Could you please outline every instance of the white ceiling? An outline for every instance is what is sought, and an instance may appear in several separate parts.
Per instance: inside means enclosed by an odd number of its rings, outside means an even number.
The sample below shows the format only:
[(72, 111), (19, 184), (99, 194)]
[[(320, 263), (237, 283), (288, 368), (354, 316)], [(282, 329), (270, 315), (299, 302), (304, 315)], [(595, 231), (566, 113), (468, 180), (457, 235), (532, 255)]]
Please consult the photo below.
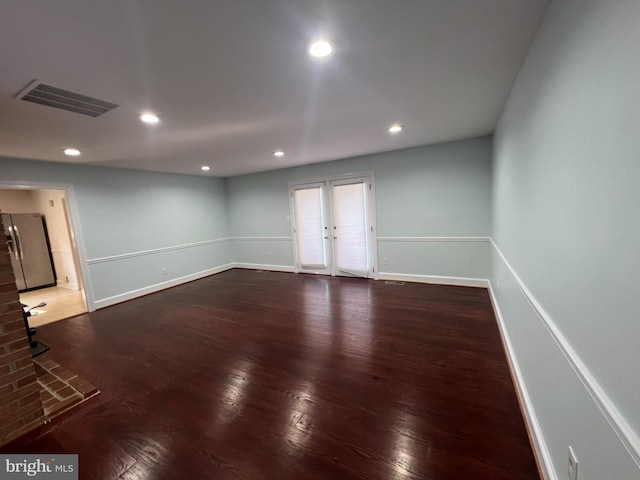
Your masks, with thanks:
[[(27, 158), (201, 175), (200, 165), (211, 165), (210, 175), (224, 177), (482, 135), (492, 133), (507, 95), (547, 7), (548, 0), (111, 0), (6, 0), (0, 2), (0, 156)], [(34, 80), (121, 105), (97, 119), (20, 100), (13, 97)], [(335, 50), (331, 56), (320, 61), (307, 56), (306, 45), (318, 35), (331, 38)], [(136, 116), (147, 109), (158, 113), (162, 123), (152, 127), (142, 124)], [(390, 136), (385, 130), (396, 121), (406, 126), (400, 135)], [(76, 159), (64, 156), (62, 149), (75, 146), (84, 153)], [(271, 155), (277, 148), (286, 151), (281, 159)]]

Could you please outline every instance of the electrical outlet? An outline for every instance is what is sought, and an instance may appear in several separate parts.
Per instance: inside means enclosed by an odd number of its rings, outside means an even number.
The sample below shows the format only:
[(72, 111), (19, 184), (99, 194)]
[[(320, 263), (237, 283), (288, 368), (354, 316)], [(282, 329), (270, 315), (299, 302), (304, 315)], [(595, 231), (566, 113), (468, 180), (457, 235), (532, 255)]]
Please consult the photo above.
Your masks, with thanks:
[(567, 470), (569, 480), (578, 480), (578, 461), (573, 449), (570, 445), (568, 448), (569, 452), (568, 457), (568, 472)]
[(162, 273), (164, 276), (168, 275), (168, 271), (167, 267), (163, 267), (162, 269)]
[(389, 258), (385, 258), (387, 257), (383, 258), (383, 265), (389, 265)]

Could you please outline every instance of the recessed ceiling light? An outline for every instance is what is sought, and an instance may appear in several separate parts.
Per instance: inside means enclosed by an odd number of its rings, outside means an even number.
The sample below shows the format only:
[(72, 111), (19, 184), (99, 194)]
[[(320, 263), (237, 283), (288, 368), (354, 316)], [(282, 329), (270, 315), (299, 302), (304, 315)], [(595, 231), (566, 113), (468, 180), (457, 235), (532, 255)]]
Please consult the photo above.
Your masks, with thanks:
[(402, 125), (398, 124), (393, 124), (388, 130), (388, 132), (392, 134), (396, 134), (402, 131)]
[(318, 40), (313, 42), (309, 46), (308, 51), (310, 55), (316, 57), (320, 58), (325, 57), (331, 54), (333, 49), (331, 44), (325, 40)]
[(139, 117), (142, 122), (149, 124), (155, 124), (159, 122), (159, 117), (156, 115), (152, 113), (144, 113), (139, 116)]
[(209, 171), (210, 169), (210, 167), (205, 165), (206, 166), (202, 166), (201, 169), (203, 171)]
[(77, 149), (73, 148), (68, 148), (64, 150), (65, 155), (70, 156), (78, 156), (82, 153)]
[(273, 152), (273, 155), (277, 157), (281, 157), (284, 156), (284, 152), (282, 150), (278, 150)]

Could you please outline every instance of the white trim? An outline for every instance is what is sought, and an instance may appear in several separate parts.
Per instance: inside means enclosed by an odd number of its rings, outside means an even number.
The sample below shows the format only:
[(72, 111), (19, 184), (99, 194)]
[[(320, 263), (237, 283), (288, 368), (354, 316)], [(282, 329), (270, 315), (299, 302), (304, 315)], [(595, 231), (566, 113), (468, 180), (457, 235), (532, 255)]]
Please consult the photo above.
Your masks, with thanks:
[(244, 237), (229, 237), (230, 240), (247, 241), (292, 241), (292, 237), (260, 237), (256, 236), (252, 237), (246, 236), (242, 236)]
[(433, 284), (462, 286), (473, 287), (488, 288), (490, 284), (489, 279), (462, 277), (440, 276), (429, 275), (409, 274), (392, 273), (384, 272), (378, 272), (378, 280), (389, 280), (402, 281)]
[(296, 273), (296, 269), (294, 266), (278, 265), (262, 264), (252, 263), (232, 262), (232, 268), (250, 269), (257, 270), (263, 270), (283, 272), (292, 273)]
[(489, 289), (490, 297), (497, 320), (500, 333), (515, 386), (518, 391), (518, 399), (528, 427), (527, 429), (537, 457), (540, 470), (545, 480), (558, 480), (547, 445), (538, 420), (512, 345), (507, 331), (506, 326), (495, 296), (491, 283), (489, 281)]
[(490, 237), (377, 237), (378, 242), (491, 242)]
[(219, 238), (221, 239), (216, 239), (197, 242), (153, 249), (110, 256), (86, 260), (89, 265), (120, 260), (130, 258), (149, 255), (171, 251), (196, 247), (222, 242), (230, 240), (228, 238)]
[(92, 282), (87, 261), (86, 249), (82, 230), (80, 227), (80, 214), (75, 193), (74, 186), (70, 184), (58, 183), (24, 181), (11, 181), (9, 182), (0, 182), (0, 189), (36, 190), (40, 189), (64, 190), (68, 209), (69, 230), (72, 236), (72, 242), (75, 246), (82, 279), (84, 297), (88, 311), (91, 312), (96, 309)]
[(542, 322), (593, 400), (599, 409), (637, 465), (640, 467), (640, 438), (611, 400), (579, 356), (551, 318), (529, 290), (506, 259), (492, 238), (491, 240), (492, 245), (511, 274), (522, 293)]
[(340, 174), (318, 177), (310, 179), (294, 180), (288, 182), (288, 191), (291, 191), (292, 187), (299, 185), (318, 183), (354, 178), (365, 177), (374, 177), (374, 173), (373, 169), (368, 171), (358, 172), (352, 173)]
[(141, 288), (95, 301), (96, 308), (102, 308), (143, 296), (182, 284), (199, 279), (234, 268), (233, 263), (223, 265), (170, 280)]
[(56, 286), (62, 288), (64, 288), (76, 291), (80, 290), (79, 285), (76, 283), (68, 282), (70, 283), (64, 282), (57, 282)]
[[(293, 200), (293, 192), (297, 187), (318, 186), (322, 189), (323, 203), (331, 205), (329, 189), (337, 182), (356, 180), (361, 180), (365, 185), (369, 184), (369, 191), (365, 192), (366, 202), (365, 212), (366, 220), (369, 224), (367, 228), (367, 242), (370, 247), (367, 260), (370, 265), (366, 278), (378, 279), (379, 270), (377, 244), (377, 220), (375, 172), (371, 170), (362, 172), (339, 174), (326, 176), (303, 180), (293, 180), (288, 182), (288, 193), (289, 199), (291, 235), (294, 262), (297, 273), (311, 273), (338, 276), (334, 259), (333, 241), (325, 242), (325, 254), (329, 260), (327, 268), (322, 270), (314, 271), (305, 270), (299, 265), (297, 247), (295, 237), (295, 212)], [(331, 217), (332, 206), (329, 206), (328, 211), (323, 213), (325, 224), (333, 223), (330, 218), (326, 218), (327, 213)]]

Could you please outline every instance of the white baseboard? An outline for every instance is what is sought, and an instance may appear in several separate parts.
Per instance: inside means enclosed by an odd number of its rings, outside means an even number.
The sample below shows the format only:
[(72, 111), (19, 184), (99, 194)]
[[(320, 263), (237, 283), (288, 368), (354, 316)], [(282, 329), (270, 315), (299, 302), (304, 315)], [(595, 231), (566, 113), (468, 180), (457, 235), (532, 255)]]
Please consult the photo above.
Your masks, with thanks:
[(534, 296), (516, 272), (493, 240), (491, 240), (494, 249), (514, 280), (519, 289), (533, 311), (538, 317), (590, 396), (622, 444), (638, 467), (640, 467), (640, 438), (625, 418), (619, 411), (614, 403), (585, 364), (550, 316)]
[[(228, 270), (236, 268), (296, 273), (297, 269), (293, 266), (235, 262), (192, 274), (109, 297), (94, 301), (95, 309), (100, 309), (175, 286)], [(437, 276), (386, 273), (380, 272), (378, 278), (382, 280), (390, 280), (438, 284), (476, 287), (489, 288), (489, 281), (485, 279)]]
[(540, 472), (545, 480), (559, 480), (553, 467), (552, 460), (536, 415), (514, 351), (511, 342), (507, 333), (505, 323), (490, 283), (489, 281), (489, 289), (490, 297), (497, 320), (500, 333), (506, 354), (520, 406), (523, 413), (531, 443), (532, 443)]
[(293, 266), (264, 264), (248, 263), (235, 262), (231, 264), (233, 269), (234, 268), (261, 270), (275, 271), (292, 273), (296, 273), (296, 268)]
[(76, 291), (80, 290), (80, 288), (78, 284), (69, 282), (70, 283), (65, 282), (57, 281), (56, 286)]
[(202, 278), (231, 269), (236, 267), (233, 263), (223, 265), (202, 271), (145, 287), (140, 289), (134, 290), (110, 297), (94, 301), (95, 308), (98, 309), (106, 307), (142, 296), (153, 293), (175, 286)]
[(446, 285), (463, 286), (472, 287), (489, 288), (490, 284), (488, 279), (475, 278), (440, 276), (429, 275), (407, 274), (392, 273), (384, 272), (379, 272), (376, 279), (383, 280), (389, 280), (400, 281)]

